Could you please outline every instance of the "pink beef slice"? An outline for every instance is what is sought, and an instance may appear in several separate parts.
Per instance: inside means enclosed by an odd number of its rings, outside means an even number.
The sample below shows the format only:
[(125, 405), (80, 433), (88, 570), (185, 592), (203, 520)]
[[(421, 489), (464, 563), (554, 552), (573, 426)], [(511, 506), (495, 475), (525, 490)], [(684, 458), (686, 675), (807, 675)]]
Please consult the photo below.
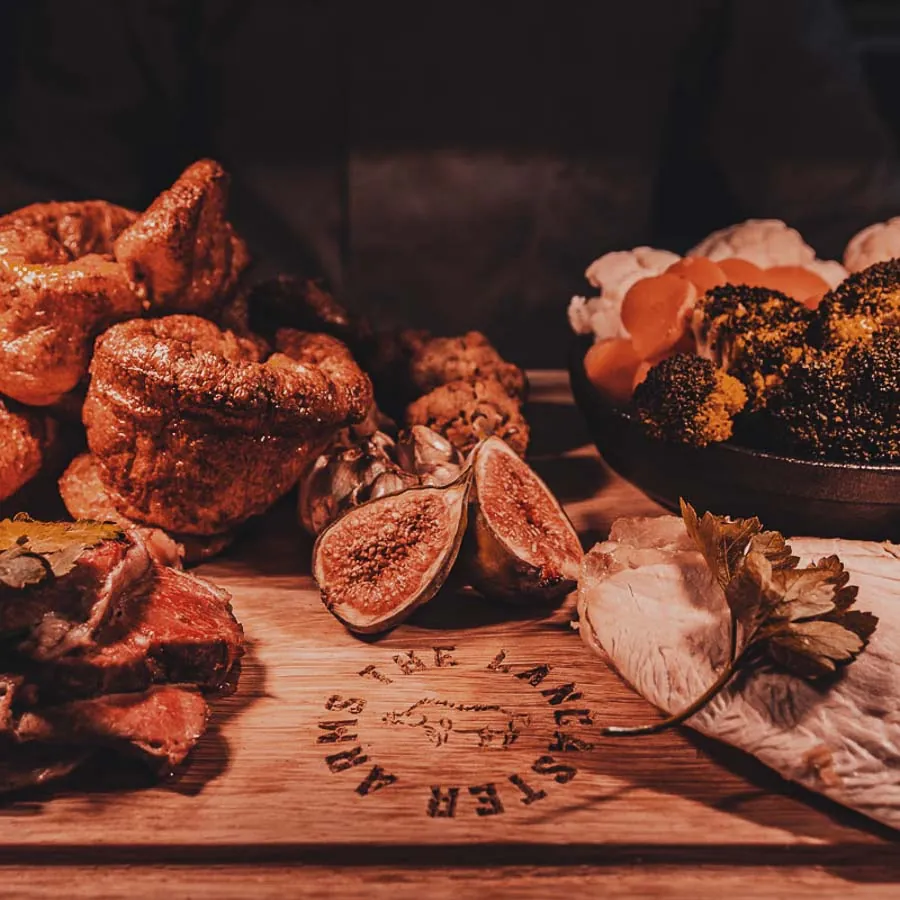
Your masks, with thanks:
[(182, 762), (205, 731), (209, 713), (208, 707), (202, 695), (196, 690), (173, 685), (161, 685), (139, 693), (113, 694), (70, 702), (23, 713), (16, 728), (16, 741), (25, 744), (65, 746), (76, 752), (80, 748), (95, 749), (104, 745), (119, 750), (133, 750), (150, 762), (164, 769), (171, 769)]
[(39, 687), (42, 704), (56, 699), (143, 690), (154, 683), (184, 683), (210, 689), (223, 685), (243, 651), (243, 630), (232, 613), (229, 594), (206, 581), (186, 572), (154, 563), (148, 575), (122, 596), (91, 644), (80, 648), (50, 664), (28, 667), (27, 680)]
[(108, 540), (82, 553), (73, 569), (63, 577), (46, 581), (25, 589), (0, 586), (0, 635), (24, 633), (18, 648), (24, 655), (36, 660), (48, 660), (64, 655), (79, 647), (92, 644), (96, 633), (119, 598), (147, 575), (152, 563), (143, 540), (124, 538), (120, 540)]

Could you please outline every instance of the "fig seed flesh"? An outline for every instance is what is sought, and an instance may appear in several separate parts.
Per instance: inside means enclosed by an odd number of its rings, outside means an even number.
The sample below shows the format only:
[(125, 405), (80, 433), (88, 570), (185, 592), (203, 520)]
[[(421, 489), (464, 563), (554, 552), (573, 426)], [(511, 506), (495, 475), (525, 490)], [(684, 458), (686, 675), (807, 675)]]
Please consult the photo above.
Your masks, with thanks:
[(314, 548), (313, 571), (326, 607), (351, 630), (364, 633), (375, 633), (387, 630), (406, 618), (415, 608), (431, 599), (444, 583), (459, 551), (467, 519), (467, 503), (470, 481), (468, 475), (443, 488), (416, 487), (374, 500), (352, 509), (327, 528), (320, 536)]
[(533, 470), (501, 439), (492, 436), (482, 443), (474, 453), (474, 501), (476, 508), (467, 543), (467, 560), (473, 584), (485, 595), (513, 601), (554, 601), (574, 588), (583, 552), (576, 532), (552, 492)]

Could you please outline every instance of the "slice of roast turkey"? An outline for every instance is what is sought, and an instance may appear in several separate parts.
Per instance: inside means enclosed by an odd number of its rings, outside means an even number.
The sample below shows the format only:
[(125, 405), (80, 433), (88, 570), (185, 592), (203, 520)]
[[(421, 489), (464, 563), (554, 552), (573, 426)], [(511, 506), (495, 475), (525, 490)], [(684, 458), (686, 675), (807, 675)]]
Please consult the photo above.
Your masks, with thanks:
[[(900, 826), (900, 547), (888, 544), (802, 538), (789, 541), (802, 565), (836, 553), (860, 590), (856, 608), (876, 613), (880, 622), (866, 650), (827, 687), (819, 687), (795, 677), (772, 671), (759, 671), (729, 686), (686, 723), (690, 727), (748, 752), (785, 777), (896, 829)], [(606, 654), (623, 678), (651, 703), (668, 713), (678, 713), (705, 691), (727, 660), (729, 614), (723, 594), (687, 535), (679, 518), (663, 517), (652, 519), (625, 519), (614, 522), (609, 541), (597, 545), (585, 558), (578, 593), (580, 632), (591, 647)]]

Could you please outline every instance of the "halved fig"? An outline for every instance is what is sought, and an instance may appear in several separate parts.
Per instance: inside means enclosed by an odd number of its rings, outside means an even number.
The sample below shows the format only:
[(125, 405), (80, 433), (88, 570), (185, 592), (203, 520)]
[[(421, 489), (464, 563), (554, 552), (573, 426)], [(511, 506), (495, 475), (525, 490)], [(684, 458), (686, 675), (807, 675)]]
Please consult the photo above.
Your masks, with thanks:
[(328, 527), (317, 539), (313, 554), (313, 574), (319, 586), (325, 606), (353, 632), (378, 633), (393, 627), (434, 596), (444, 583), (458, 555), (466, 527), (470, 474), (468, 469), (458, 480), (444, 487), (414, 487), (399, 493), (377, 499), (352, 509)]
[(574, 589), (583, 552), (578, 536), (562, 508), (547, 486), (529, 466), (501, 439), (491, 436), (473, 452), (473, 516), (466, 542), (466, 561), (473, 586), (486, 596), (513, 602), (526, 601), (552, 602)]

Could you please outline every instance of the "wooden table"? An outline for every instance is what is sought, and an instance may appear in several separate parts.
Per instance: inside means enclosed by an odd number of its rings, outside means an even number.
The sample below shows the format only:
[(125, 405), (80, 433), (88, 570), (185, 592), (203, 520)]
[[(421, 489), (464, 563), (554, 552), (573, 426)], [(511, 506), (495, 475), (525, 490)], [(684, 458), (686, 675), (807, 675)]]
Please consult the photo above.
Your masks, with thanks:
[[(682, 732), (631, 740), (600, 740), (598, 722), (642, 722), (654, 711), (622, 684), (601, 659), (589, 654), (573, 627), (570, 603), (552, 611), (501, 607), (464, 593), (446, 591), (412, 620), (379, 640), (356, 640), (324, 611), (308, 572), (309, 547), (283, 503), (228, 556), (203, 567), (201, 573), (230, 589), (250, 650), (237, 695), (218, 703), (213, 726), (183, 773), (169, 784), (148, 786), (133, 770), (87, 773), (70, 785), (0, 807), (0, 896), (120, 897), (484, 896), (730, 897), (900, 897), (900, 849), (892, 834), (780, 781), (751, 760)], [(560, 374), (537, 373), (533, 409), (535, 466), (562, 498), (587, 545), (605, 534), (615, 516), (660, 512), (652, 502), (606, 470), (587, 441)]]

